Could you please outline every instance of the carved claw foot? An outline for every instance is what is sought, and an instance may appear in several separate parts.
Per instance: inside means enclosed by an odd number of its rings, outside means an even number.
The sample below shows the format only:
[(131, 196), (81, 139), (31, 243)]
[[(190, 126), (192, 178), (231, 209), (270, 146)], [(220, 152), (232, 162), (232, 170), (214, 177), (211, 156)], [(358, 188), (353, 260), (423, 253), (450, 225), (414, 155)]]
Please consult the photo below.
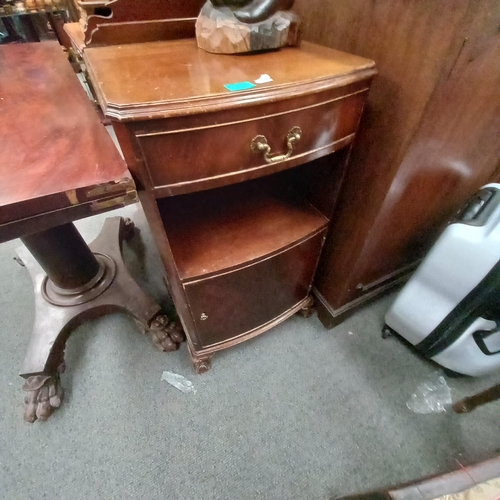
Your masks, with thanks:
[(211, 367), (211, 360), (212, 356), (207, 356), (205, 357), (200, 358), (194, 357), (192, 359), (193, 367), (196, 373), (199, 374), (206, 373)]
[(166, 315), (160, 314), (154, 318), (147, 332), (151, 337), (154, 345), (160, 350), (164, 352), (171, 352), (177, 350), (180, 344), (185, 338), (181, 327), (173, 321), (170, 321)]
[(25, 403), (24, 420), (31, 423), (35, 422), (37, 419), (43, 421), (48, 419), (56, 408), (59, 408), (63, 400), (64, 392), (61, 385), (59, 373), (51, 375), (37, 375), (29, 377), (23, 385), (23, 390), (27, 392), (25, 399)]
[(314, 301), (312, 297), (309, 297), (307, 301), (302, 307), (299, 311), (298, 314), (305, 318), (309, 318), (310, 317), (314, 314), (315, 310), (314, 305)]
[(134, 237), (135, 233), (135, 225), (133, 221), (129, 218), (124, 218), (123, 221), (122, 235), (124, 240), (128, 241)]

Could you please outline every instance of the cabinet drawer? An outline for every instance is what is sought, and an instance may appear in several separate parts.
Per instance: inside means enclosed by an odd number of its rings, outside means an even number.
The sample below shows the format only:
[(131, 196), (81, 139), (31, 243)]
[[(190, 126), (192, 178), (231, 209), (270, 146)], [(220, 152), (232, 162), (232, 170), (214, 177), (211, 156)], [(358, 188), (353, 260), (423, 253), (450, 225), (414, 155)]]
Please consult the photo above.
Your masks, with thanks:
[[(241, 109), (224, 115), (224, 121), (220, 123), (218, 114), (200, 121), (195, 115), (183, 123), (183, 128), (140, 133), (137, 136), (153, 187), (162, 188), (162, 195), (179, 194), (238, 182), (288, 168), (330, 153), (352, 141), (367, 92), (358, 92), (350, 95), (317, 102), (296, 109), (297, 101), (292, 99), (288, 104), (282, 102), (279, 106), (264, 107), (258, 117), (252, 109), (247, 110), (249, 118), (242, 118)], [(293, 146), (293, 151), (288, 159), (270, 163), (265, 160), (263, 152), (252, 152), (251, 141), (257, 136), (264, 136), (270, 148), (270, 157), (288, 153), (287, 134), (295, 127), (301, 128), (301, 137)]]
[(197, 336), (203, 348), (213, 346), (240, 337), (243, 341), (246, 334), (250, 335), (260, 327), (265, 331), (265, 325), (284, 314), (308, 295), (326, 231), (322, 231), (307, 240), (279, 254), (242, 269), (184, 285), (197, 331)]

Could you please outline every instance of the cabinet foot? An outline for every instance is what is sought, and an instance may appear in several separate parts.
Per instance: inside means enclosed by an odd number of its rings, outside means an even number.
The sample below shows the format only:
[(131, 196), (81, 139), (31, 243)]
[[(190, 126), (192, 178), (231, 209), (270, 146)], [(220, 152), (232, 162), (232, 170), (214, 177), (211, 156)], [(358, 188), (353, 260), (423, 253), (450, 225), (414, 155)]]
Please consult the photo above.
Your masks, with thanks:
[(312, 296), (310, 296), (299, 311), (298, 314), (303, 317), (305, 318), (309, 318), (310, 317), (314, 314), (315, 310), (314, 300)]
[(196, 373), (199, 374), (206, 373), (211, 367), (211, 361), (212, 355), (209, 356), (197, 357), (192, 354), (191, 355), (193, 367)]

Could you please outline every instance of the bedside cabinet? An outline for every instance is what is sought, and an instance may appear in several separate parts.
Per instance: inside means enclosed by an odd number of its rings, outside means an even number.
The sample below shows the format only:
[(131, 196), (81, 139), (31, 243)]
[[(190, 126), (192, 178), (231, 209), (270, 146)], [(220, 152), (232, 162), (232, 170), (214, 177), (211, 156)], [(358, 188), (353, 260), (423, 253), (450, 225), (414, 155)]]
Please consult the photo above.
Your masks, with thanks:
[[(193, 39), (85, 49), (84, 58), (103, 112), (111, 119), (128, 165), (138, 185), (140, 198), (165, 266), (170, 292), (184, 328), (195, 369), (199, 372), (208, 370), (213, 353), (256, 336), (301, 310), (306, 314), (311, 305), (310, 291), (352, 144), (375, 69), (372, 61), (304, 42), (300, 48), (286, 48), (276, 52), (231, 56), (210, 54), (198, 49)], [(244, 91), (231, 92), (223, 85), (257, 80), (264, 73), (273, 80)]]

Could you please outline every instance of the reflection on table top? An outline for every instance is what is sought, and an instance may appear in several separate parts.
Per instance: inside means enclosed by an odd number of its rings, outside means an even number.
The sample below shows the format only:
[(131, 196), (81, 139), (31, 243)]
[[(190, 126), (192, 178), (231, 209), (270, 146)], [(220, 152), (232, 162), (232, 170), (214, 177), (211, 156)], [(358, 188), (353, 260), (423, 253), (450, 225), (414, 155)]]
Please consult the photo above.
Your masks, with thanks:
[(135, 200), (135, 187), (125, 164), (104, 127), (57, 42), (38, 43), (0, 46), (0, 242), (20, 231), (3, 234), (4, 226), (30, 218), (47, 215), (51, 225), (65, 222), (120, 205), (119, 199), (113, 207), (113, 198), (125, 197), (121, 205)]

